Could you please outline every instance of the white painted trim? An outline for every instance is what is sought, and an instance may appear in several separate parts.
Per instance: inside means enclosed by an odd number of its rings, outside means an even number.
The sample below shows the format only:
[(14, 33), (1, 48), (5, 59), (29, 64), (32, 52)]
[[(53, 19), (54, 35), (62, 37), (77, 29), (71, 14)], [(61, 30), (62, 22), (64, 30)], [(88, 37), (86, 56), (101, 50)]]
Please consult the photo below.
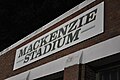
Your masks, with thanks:
[(27, 77), (29, 73), (29, 71), (27, 71), (25, 72), (20, 74), (9, 78), (7, 79), (4, 80), (26, 80)]
[(112, 55), (116, 54), (120, 52), (120, 35), (114, 38), (112, 38), (103, 42), (100, 43), (87, 48), (83, 49), (83, 54), (84, 52), (83, 57), (82, 64), (88, 63), (92, 61), (106, 57)]
[(41, 32), (45, 30), (58, 22), (69, 16), (74, 13), (78, 11), (84, 7), (95, 1), (96, 0), (85, 0), (85, 1), (76, 6), (63, 14), (57, 18), (53, 20), (47, 24), (35, 31), (22, 39), (15, 43), (9, 47), (0, 52), (0, 56), (4, 54), (10, 50), (14, 48), (24, 42), (36, 35)]

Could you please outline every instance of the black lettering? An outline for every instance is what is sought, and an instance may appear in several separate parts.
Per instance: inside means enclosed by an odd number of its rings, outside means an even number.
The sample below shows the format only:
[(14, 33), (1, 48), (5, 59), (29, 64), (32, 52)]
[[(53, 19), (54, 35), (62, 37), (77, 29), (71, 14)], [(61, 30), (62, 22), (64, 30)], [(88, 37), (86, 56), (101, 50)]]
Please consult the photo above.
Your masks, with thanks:
[(39, 46), (40, 40), (38, 40), (34, 43), (33, 48), (33, 50), (37, 49)]
[(97, 9), (95, 9), (95, 10), (87, 14), (87, 18), (86, 23), (87, 24), (95, 20), (96, 18)]
[(53, 45), (51, 51), (55, 50), (56, 46), (57, 42), (56, 44), (57, 41), (58, 40), (54, 41), (53, 40)]
[(28, 47), (27, 45), (24, 49), (24, 54), (28, 53), (27, 52), (27, 49)]
[(83, 17), (79, 18), (79, 24), (78, 28), (84, 25), (83, 22), (83, 18), (86, 16), (81, 16)]
[(68, 31), (68, 33), (76, 29), (77, 27), (76, 22), (77, 24), (78, 19), (74, 21), (69, 24), (69, 28), (70, 27)]
[(31, 54), (27, 54), (25, 57), (24, 63), (27, 63), (29, 60), (29, 55)]
[(58, 48), (59, 48), (63, 46), (65, 42), (65, 37), (63, 38), (58, 39), (57, 49)]
[(50, 34), (50, 41), (48, 42), (50, 42), (56, 39), (57, 37), (58, 30), (56, 31), (54, 31), (54, 32)]
[(19, 59), (20, 57), (25, 55), (23, 49), (21, 49), (18, 57)]
[(52, 45), (50, 42), (49, 44), (45, 45), (44, 53), (42, 54), (44, 54), (48, 53), (51, 49)]
[(31, 52), (32, 50), (32, 44), (30, 44), (30, 46), (28, 48), (27, 53)]
[(19, 59), (22, 55), (23, 56), (26, 54), (26, 50), (28, 46), (24, 47), (26, 48), (21, 49), (18, 57)]
[(63, 27), (59, 29), (58, 38), (62, 36), (67, 34), (67, 29), (68, 25), (66, 25), (64, 30), (64, 27)]
[(46, 44), (47, 44), (47, 40), (45, 39), (49, 36), (48, 35), (46, 36), (41, 39), (41, 43), (40, 46), (42, 46)]
[(32, 60), (36, 57), (34, 56), (37, 52), (37, 50), (34, 51), (30, 54), (32, 55), (30, 60)]
[(35, 58), (40, 57), (42, 54), (41, 48), (38, 49), (40, 50), (38, 50), (36, 55)]
[(81, 29), (81, 28), (77, 30), (76, 29), (75, 33), (72, 33), (68, 34), (68, 39), (66, 43), (67, 44), (72, 43), (70, 42), (75, 41), (79, 39), (79, 36), (78, 36)]

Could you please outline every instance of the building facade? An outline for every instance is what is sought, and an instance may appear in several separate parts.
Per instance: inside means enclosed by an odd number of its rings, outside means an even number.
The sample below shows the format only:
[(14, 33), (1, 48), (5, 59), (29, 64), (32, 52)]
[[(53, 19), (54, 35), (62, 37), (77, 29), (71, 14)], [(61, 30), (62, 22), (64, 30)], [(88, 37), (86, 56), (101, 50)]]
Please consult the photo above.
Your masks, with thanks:
[(81, 3), (75, 7), (65, 13), (44, 26), (29, 35), (16, 43), (12, 45), (0, 53), (0, 80), (55, 80), (120, 80), (120, 46), (120, 12), (120, 0), (85, 0), (85, 1)]

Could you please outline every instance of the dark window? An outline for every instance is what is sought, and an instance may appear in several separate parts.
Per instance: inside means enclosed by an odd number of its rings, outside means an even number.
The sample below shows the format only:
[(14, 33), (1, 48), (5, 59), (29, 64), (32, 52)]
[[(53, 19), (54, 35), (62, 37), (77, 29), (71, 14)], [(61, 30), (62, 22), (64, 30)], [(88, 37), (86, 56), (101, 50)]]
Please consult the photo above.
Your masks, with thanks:
[(62, 71), (54, 74), (53, 74), (43, 77), (36, 79), (33, 80), (63, 80), (63, 71)]
[(99, 80), (120, 80), (120, 67), (113, 67), (111, 68), (107, 68), (102, 70), (98, 72), (99, 78), (96, 79)]

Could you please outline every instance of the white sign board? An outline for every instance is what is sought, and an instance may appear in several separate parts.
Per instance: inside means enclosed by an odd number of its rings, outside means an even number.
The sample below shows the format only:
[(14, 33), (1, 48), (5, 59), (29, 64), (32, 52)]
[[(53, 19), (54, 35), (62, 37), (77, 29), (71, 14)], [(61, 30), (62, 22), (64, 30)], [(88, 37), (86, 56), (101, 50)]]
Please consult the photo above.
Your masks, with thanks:
[(14, 70), (18, 69), (19, 68), (24, 66), (41, 59), (46, 57), (59, 51), (74, 45), (92, 37), (93, 37), (99, 34), (104, 32), (104, 2), (103, 2), (86, 11), (72, 19), (63, 24), (38, 38), (29, 43), (18, 49), (17, 48), (16, 54), (14, 66)]

